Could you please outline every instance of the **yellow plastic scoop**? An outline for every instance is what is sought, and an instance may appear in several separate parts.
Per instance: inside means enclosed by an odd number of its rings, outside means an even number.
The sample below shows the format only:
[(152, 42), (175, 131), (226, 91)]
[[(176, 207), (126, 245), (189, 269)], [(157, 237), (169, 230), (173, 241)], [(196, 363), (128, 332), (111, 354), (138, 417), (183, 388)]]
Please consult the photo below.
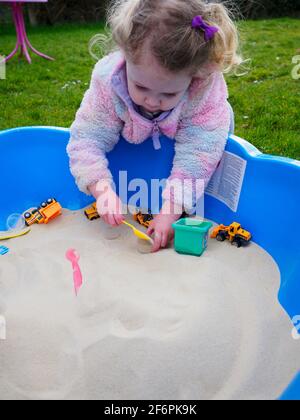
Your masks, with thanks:
[(121, 222), (126, 225), (132, 229), (135, 235), (136, 236), (140, 239), (142, 239), (148, 241), (152, 244), (154, 243), (153, 241), (148, 235), (141, 231), (137, 229), (132, 225), (129, 223), (125, 221)]
[(0, 241), (18, 237), (22, 236), (26, 234), (30, 231), (30, 227), (28, 227), (21, 230), (1, 231), (0, 232)]

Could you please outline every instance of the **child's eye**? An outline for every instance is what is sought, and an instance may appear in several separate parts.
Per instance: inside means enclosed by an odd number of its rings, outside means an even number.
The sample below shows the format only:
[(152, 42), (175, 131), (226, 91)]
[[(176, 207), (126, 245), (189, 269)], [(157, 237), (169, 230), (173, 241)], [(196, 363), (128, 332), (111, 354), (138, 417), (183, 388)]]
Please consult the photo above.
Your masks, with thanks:
[(164, 94), (165, 96), (170, 98), (173, 97), (174, 97), (178, 94), (172, 93), (168, 93)]
[(147, 88), (137, 85), (136, 86), (139, 90), (143, 90), (143, 91), (147, 90)]

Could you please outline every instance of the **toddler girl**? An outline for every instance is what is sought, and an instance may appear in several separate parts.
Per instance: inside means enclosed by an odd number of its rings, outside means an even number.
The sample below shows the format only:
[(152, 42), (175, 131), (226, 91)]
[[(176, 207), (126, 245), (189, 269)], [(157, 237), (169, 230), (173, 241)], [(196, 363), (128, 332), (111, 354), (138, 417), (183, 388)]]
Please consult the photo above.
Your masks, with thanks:
[(113, 226), (121, 224), (124, 219), (122, 212), (122, 203), (112, 187), (113, 182), (106, 156), (118, 142), (121, 134), (129, 143), (140, 144), (152, 136), (154, 149), (160, 149), (159, 133), (164, 134), (175, 141), (175, 154), (172, 171), (163, 192), (163, 205), (159, 214), (155, 216), (148, 231), (149, 236), (154, 233), (153, 251), (166, 247), (173, 234), (172, 223), (180, 217), (185, 207), (185, 202), (195, 202), (201, 197), (186, 188), (180, 195), (180, 183), (188, 179), (193, 181), (202, 180), (205, 188), (223, 155), (230, 128), (231, 110), (228, 100), (228, 90), (222, 73), (241, 63), (241, 58), (237, 55), (238, 41), (237, 30), (223, 4), (205, 2), (201, 0), (120, 0), (112, 3), (108, 15), (108, 22), (117, 48), (98, 62), (93, 71), (90, 87), (86, 93), (71, 129), (71, 137), (67, 149), (70, 160), (70, 168), (80, 190), (95, 197), (98, 211), (105, 222)]

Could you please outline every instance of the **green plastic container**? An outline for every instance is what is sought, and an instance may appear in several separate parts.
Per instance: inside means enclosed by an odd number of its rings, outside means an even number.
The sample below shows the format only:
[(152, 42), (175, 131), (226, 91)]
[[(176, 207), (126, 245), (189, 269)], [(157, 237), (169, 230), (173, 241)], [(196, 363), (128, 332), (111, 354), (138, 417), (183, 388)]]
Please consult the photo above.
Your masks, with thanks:
[(175, 239), (174, 241), (175, 249), (178, 253), (199, 256), (201, 256), (207, 247), (208, 234), (209, 230), (213, 225), (211, 222), (201, 221), (196, 219), (188, 218), (184, 218), (179, 220), (172, 225), (175, 231)]

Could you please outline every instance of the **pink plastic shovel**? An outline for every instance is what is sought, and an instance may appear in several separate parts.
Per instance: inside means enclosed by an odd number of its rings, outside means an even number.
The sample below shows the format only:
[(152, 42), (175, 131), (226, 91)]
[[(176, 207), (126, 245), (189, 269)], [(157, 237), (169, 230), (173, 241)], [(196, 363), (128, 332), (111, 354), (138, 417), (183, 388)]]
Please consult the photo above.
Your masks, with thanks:
[(66, 258), (72, 263), (74, 287), (76, 296), (78, 295), (78, 292), (82, 285), (83, 284), (82, 275), (78, 262), (80, 258), (79, 254), (78, 253), (75, 249), (68, 249), (66, 253)]

